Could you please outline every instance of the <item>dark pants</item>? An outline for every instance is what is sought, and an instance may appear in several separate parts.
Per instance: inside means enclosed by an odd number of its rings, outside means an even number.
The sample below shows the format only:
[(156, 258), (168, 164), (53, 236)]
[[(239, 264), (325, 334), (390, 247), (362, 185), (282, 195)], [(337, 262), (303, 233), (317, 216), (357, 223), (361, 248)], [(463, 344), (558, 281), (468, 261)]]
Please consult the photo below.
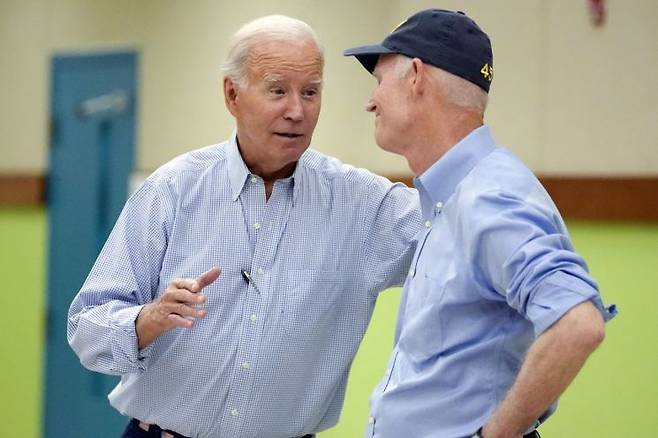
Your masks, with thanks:
[(523, 438), (541, 438), (541, 437), (538, 431), (536, 430), (523, 436)]
[[(161, 438), (162, 432), (164, 431), (169, 433), (176, 438), (188, 438), (173, 431), (167, 431), (162, 429), (156, 425), (150, 425), (148, 432), (139, 427), (139, 420), (132, 419), (129, 423), (120, 438)], [(314, 438), (315, 435), (310, 434), (298, 438)]]
[(149, 425), (149, 430), (147, 431), (139, 427), (139, 420), (133, 419), (128, 423), (126, 428), (120, 438), (161, 438), (163, 431), (171, 434), (176, 438), (187, 438), (185, 436), (172, 431), (168, 431), (162, 429), (156, 425)]

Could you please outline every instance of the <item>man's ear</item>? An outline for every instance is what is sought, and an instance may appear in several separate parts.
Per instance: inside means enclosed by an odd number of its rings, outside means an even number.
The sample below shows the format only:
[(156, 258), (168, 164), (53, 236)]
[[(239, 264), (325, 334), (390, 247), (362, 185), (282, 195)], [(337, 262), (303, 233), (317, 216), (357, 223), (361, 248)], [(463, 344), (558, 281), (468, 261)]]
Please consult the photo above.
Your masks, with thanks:
[(423, 94), (427, 85), (428, 75), (428, 70), (426, 65), (418, 58), (413, 58), (409, 72), (409, 78), (408, 78), (411, 88), (413, 96), (418, 96)]
[(236, 108), (238, 96), (238, 87), (229, 77), (225, 77), (223, 82), (224, 96), (225, 104), (229, 112), (235, 117), (236, 115)]

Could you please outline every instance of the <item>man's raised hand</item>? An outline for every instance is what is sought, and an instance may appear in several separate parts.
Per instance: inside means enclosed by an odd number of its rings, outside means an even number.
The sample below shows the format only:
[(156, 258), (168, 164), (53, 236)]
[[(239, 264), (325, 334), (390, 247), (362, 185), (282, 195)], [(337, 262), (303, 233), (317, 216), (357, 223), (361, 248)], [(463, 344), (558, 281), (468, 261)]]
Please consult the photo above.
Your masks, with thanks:
[(193, 320), (202, 318), (206, 316), (206, 310), (198, 307), (206, 302), (206, 297), (202, 292), (205, 287), (216, 281), (220, 274), (220, 268), (214, 267), (195, 278), (182, 278), (174, 279), (167, 287), (162, 295), (152, 302), (145, 305), (140, 312), (135, 323), (139, 349), (145, 348), (162, 333), (176, 327), (190, 328), (193, 324)]

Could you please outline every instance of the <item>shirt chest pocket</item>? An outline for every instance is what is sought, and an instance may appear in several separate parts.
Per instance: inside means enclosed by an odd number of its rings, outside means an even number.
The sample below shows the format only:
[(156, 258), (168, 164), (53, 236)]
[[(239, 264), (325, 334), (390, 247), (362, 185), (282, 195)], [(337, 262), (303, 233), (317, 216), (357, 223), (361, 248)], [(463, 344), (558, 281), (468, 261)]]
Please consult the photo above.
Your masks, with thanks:
[(412, 281), (408, 293), (410, 294), (405, 313), (405, 323), (400, 336), (399, 343), (400, 347), (408, 356), (412, 360), (419, 363), (440, 355), (442, 351), (443, 337), (441, 322), (439, 316), (441, 303), (445, 290), (444, 284), (422, 273)]
[(340, 306), (336, 306), (343, 292), (343, 280), (339, 271), (300, 270), (289, 270), (283, 280), (282, 301), (279, 318), (281, 328), (288, 336), (300, 339), (322, 339), (327, 337), (337, 317)]

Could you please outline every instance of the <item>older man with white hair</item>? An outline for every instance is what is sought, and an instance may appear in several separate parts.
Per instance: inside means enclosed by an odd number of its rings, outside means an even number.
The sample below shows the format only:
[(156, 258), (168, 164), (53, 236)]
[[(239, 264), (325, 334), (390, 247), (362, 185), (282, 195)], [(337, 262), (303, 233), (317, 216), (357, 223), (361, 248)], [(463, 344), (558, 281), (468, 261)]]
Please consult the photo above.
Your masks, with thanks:
[(575, 252), (559, 212), (535, 176), (508, 150), (497, 145), (484, 119), (488, 93), (493, 76), (493, 55), (489, 37), (465, 13), (431, 8), (412, 15), (380, 43), (346, 50), (345, 55), (354, 56), (379, 81), (366, 108), (375, 114), (375, 138), (381, 148), (405, 156), (416, 177), (426, 228), (421, 235), (404, 289), (394, 351), (385, 375), (371, 397), (371, 412), (366, 438), (435, 437), (538, 438), (537, 428), (555, 411), (556, 401), (604, 337), (604, 322), (613, 317), (617, 310), (604, 307), (597, 287), (581, 257)]
[(109, 396), (110, 403), (121, 413), (132, 418), (122, 437), (251, 437), (284, 438), (308, 436), (332, 426), (338, 421), (350, 366), (369, 321), (379, 291), (403, 282), (414, 250), (413, 237), (421, 226), (417, 192), (308, 149), (321, 107), (323, 52), (311, 28), (301, 21), (281, 16), (268, 16), (247, 24), (236, 33), (225, 66), (224, 90), (226, 106), (236, 120), (236, 132), (228, 141), (184, 154), (155, 171), (127, 203), (97, 261), (69, 310), (68, 340), (84, 366), (92, 370), (122, 376), (121, 381)]

